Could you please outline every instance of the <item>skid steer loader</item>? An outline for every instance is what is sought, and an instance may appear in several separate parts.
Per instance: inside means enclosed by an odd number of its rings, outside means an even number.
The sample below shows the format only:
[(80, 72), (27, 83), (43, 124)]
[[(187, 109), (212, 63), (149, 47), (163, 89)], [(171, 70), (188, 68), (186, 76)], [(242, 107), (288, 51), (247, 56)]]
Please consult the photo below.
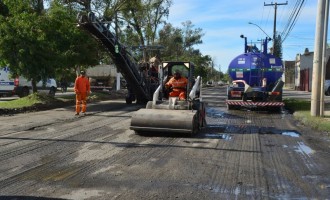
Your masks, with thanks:
[[(130, 129), (134, 130), (136, 133), (149, 132), (174, 132), (187, 133), (193, 135), (197, 133), (201, 128), (206, 126), (205, 115), (205, 106), (201, 99), (202, 91), (202, 80), (200, 76), (196, 78), (193, 76), (194, 66), (191, 62), (185, 62), (172, 61), (168, 62), (162, 62), (159, 74), (160, 80), (160, 84), (153, 95), (153, 99), (147, 103), (146, 108), (136, 111), (132, 116)], [(188, 79), (188, 83), (186, 87), (186, 100), (181, 100), (177, 97), (169, 97), (169, 90), (164, 86), (166, 84), (177, 70), (179, 70), (183, 76)]]

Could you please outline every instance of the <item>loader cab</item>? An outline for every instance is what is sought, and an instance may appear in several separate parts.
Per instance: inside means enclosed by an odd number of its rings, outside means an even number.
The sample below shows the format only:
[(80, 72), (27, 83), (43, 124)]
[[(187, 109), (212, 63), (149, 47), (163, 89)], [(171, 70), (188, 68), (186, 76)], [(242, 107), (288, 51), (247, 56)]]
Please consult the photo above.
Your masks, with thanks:
[(169, 93), (170, 92), (165, 90), (165, 85), (173, 76), (175, 72), (175, 71), (179, 70), (181, 72), (181, 76), (187, 78), (188, 80), (188, 82), (186, 94), (188, 94), (188, 93), (191, 88), (193, 84), (194, 77), (193, 76), (194, 65), (190, 62), (163, 62), (162, 65), (162, 72), (163, 76), (162, 81), (162, 85), (163, 97), (168, 99)]

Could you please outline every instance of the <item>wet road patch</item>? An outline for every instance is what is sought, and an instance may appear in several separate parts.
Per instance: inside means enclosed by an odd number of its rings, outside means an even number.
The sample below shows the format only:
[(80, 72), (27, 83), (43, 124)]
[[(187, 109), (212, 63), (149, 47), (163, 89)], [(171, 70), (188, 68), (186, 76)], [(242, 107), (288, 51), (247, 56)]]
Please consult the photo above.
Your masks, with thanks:
[(205, 136), (203, 137), (213, 139), (218, 139), (231, 140), (232, 138), (232, 136), (228, 134), (221, 134), (211, 133), (207, 133), (203, 135)]
[(215, 108), (206, 108), (206, 113), (207, 117), (216, 118), (224, 118), (225, 116), (225, 112)]
[(301, 134), (295, 131), (285, 131), (281, 133), (283, 135), (293, 137), (300, 137)]
[(298, 142), (297, 141), (298, 145), (294, 147), (296, 152), (303, 154), (310, 155), (314, 153), (314, 150), (310, 148), (310, 147), (306, 145), (302, 142)]
[(205, 139), (206, 138), (213, 139), (218, 139), (231, 140), (232, 138), (233, 137), (229, 134), (223, 134), (211, 133), (207, 133), (203, 135)]

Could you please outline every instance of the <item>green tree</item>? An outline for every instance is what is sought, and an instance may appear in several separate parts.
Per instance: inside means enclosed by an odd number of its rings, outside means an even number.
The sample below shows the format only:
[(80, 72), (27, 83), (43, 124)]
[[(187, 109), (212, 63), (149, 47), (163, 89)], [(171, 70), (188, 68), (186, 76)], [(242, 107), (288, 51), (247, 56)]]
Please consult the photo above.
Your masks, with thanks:
[[(172, 3), (172, 0), (131, 0), (125, 2), (121, 11), (124, 21), (129, 25), (136, 35), (135, 37), (133, 36), (132, 32), (130, 32), (130, 36), (137, 39), (135, 41), (135, 45), (144, 46), (150, 46), (157, 45), (157, 33), (160, 25), (165, 23), (165, 18), (167, 18), (169, 13), (169, 8)], [(154, 55), (148, 55), (148, 51), (145, 51), (149, 48), (145, 48), (143, 53), (145, 56), (147, 58)], [(125, 29), (128, 31), (132, 30)]]
[(78, 69), (82, 67), (83, 68), (89, 66), (98, 64), (102, 58), (104, 49), (100, 49), (98, 43), (87, 33), (83, 31), (76, 26), (76, 18), (78, 11), (69, 7), (65, 6), (58, 1), (54, 1), (50, 6), (47, 14), (51, 22), (48, 34), (49, 38), (49, 42), (53, 44), (56, 51), (57, 58), (56, 63), (56, 75), (60, 78), (68, 72), (74, 72)]
[(182, 23), (183, 27), (181, 28), (175, 28), (170, 24), (166, 24), (159, 32), (159, 38), (158, 43), (164, 46), (164, 50), (161, 57), (165, 60), (185, 60), (193, 62), (195, 65), (195, 75), (199, 75), (205, 78), (207, 74), (210, 61), (212, 60), (210, 56), (206, 55), (202, 55), (199, 49), (195, 49), (195, 46), (202, 43), (202, 39), (203, 34), (201, 28), (194, 29), (193, 23), (189, 21)]
[(99, 59), (98, 57), (99, 53), (96, 42), (85, 33), (76, 28), (76, 10), (64, 6), (55, 0), (51, 2), (49, 9), (45, 10), (43, 6), (44, 1), (38, 0), (13, 1), (7, 0), (3, 2), (9, 11), (8, 16), (4, 15), (0, 16), (0, 57), (3, 64), (10, 66), (12, 73), (25, 77), (32, 82), (33, 92), (37, 91), (35, 86), (38, 81), (53, 77), (61, 78), (61, 76), (69, 71), (73, 71), (77, 67), (97, 64)]
[[(172, 0), (90, 0), (62, 0), (62, 2), (77, 10), (92, 10), (108, 24), (110, 29), (112, 28), (122, 44), (125, 44), (131, 46), (143, 46), (154, 45), (163, 46), (161, 58), (164, 60), (188, 60), (194, 62), (196, 66), (195, 74), (206, 76), (208, 64), (211, 60), (210, 56), (202, 54), (198, 48), (197, 50), (195, 46), (202, 43), (202, 38), (204, 34), (200, 28), (195, 28), (191, 21), (183, 22), (181, 28), (174, 27), (165, 20), (169, 14), (169, 9), (172, 3)], [(144, 57), (146, 58), (150, 57), (145, 50), (142, 54), (136, 54), (140, 58)], [(163, 23), (164, 25), (159, 31), (158, 29)]]
[(182, 58), (183, 54), (183, 39), (182, 30), (178, 28), (173, 27), (170, 23), (164, 26), (159, 32), (159, 36), (158, 43), (164, 46), (164, 49), (162, 53), (162, 58), (165, 60), (178, 60)]
[(191, 21), (187, 21), (183, 23), (182, 22), (183, 28), (183, 29), (184, 45), (183, 47), (186, 51), (191, 52), (189, 51), (194, 51), (194, 46), (203, 43), (201, 38), (204, 36), (204, 33), (202, 33), (202, 29), (200, 28), (198, 28), (194, 29), (194, 26)]
[(172, 3), (172, 0), (62, 0), (61, 2), (68, 5), (71, 7), (81, 11), (92, 11), (94, 12), (105, 21), (110, 22), (113, 27), (117, 37), (120, 39), (121, 43), (128, 44), (137, 46), (137, 45), (141, 46), (154, 45), (157, 37), (157, 32), (161, 24), (165, 23), (165, 18), (167, 18), (169, 13), (169, 8)]
[(39, 81), (54, 75), (54, 50), (47, 40), (46, 30), (48, 27), (49, 20), (45, 15), (43, 4), (38, 1), (11, 1), (7, 0), (2, 2), (7, 6), (9, 11), (8, 16), (1, 16), (0, 19), (0, 57), (3, 63), (7, 64), (15, 74), (21, 75), (32, 81), (33, 90), (36, 91), (36, 83)]
[(205, 81), (207, 76), (208, 71), (209, 63), (211, 59), (212, 58), (208, 55), (202, 55), (199, 50), (196, 50), (196, 55), (191, 57), (191, 61), (195, 64), (195, 76), (200, 75)]
[(280, 35), (279, 34), (277, 35), (276, 36), (274, 43), (275, 44), (274, 47), (275, 47), (274, 54), (276, 57), (282, 58), (282, 39)]
[(227, 83), (231, 81), (231, 78), (228, 72), (226, 73), (225, 73), (222, 79), (223, 82)]
[(0, 0), (0, 15), (7, 17), (9, 14), (9, 10), (7, 6)]

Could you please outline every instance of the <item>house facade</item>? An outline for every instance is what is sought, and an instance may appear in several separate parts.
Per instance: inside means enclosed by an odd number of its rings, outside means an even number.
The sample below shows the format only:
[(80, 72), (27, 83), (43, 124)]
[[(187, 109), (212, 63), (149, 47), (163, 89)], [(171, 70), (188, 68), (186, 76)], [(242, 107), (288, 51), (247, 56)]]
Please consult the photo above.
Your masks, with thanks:
[[(304, 53), (302, 54), (298, 54), (296, 55), (295, 66), (295, 73), (294, 82), (295, 82), (294, 86), (295, 90), (307, 91), (311, 91), (312, 86), (313, 66), (314, 52), (310, 52), (307, 47)], [(325, 79), (330, 79), (330, 65), (329, 61), (330, 49), (328, 48), (326, 53), (326, 57), (327, 61), (326, 68)]]

